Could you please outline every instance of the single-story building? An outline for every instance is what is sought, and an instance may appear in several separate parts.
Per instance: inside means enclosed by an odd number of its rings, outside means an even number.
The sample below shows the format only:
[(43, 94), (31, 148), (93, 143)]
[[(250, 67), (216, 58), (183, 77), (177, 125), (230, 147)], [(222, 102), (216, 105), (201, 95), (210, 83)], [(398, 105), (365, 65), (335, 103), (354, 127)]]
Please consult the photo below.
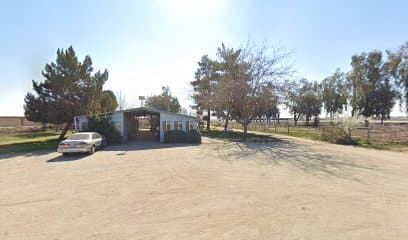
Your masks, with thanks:
[[(99, 115), (110, 115), (110, 120), (114, 127), (118, 130), (122, 137), (124, 142), (135, 140), (137, 141), (146, 140), (156, 140), (164, 143), (164, 133), (169, 130), (181, 130), (186, 132), (195, 128), (198, 132), (198, 118), (193, 116), (154, 109), (152, 108), (139, 107), (130, 109), (98, 114)], [(74, 116), (74, 125), (76, 130), (82, 131), (87, 129), (88, 119), (89, 115)]]

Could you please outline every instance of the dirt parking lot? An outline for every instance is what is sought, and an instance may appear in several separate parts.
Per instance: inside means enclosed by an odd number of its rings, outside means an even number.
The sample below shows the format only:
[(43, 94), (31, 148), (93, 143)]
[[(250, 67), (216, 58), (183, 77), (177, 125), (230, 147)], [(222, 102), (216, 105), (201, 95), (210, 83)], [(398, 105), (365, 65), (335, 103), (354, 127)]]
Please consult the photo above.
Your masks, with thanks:
[(224, 142), (207, 139), (199, 146), (167, 145), (156, 143), (132, 144), (108, 148), (93, 155), (63, 157), (53, 151), (14, 156), (0, 155), (0, 239), (199, 239), (408, 239), (408, 153), (387, 152), (284, 138), (279, 142), (245, 144)]

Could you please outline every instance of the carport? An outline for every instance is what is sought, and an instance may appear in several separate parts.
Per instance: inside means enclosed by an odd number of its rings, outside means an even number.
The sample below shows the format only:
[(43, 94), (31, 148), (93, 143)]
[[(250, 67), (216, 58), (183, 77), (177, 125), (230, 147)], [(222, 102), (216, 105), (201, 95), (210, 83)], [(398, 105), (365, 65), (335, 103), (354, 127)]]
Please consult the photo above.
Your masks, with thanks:
[(133, 109), (127, 110), (123, 112), (124, 116), (124, 135), (127, 141), (160, 141), (160, 113), (156, 111), (148, 109), (142, 108), (137, 109)]
[[(140, 107), (130, 109), (122, 110), (106, 113), (101, 113), (97, 115), (109, 115), (111, 123), (120, 133), (124, 142), (133, 141), (157, 141), (164, 142), (164, 135), (166, 131), (173, 130), (179, 130), (187, 132), (193, 129), (198, 130), (198, 117), (165, 111), (149, 108)], [(74, 117), (75, 129), (81, 131), (87, 130), (88, 118), (89, 115), (83, 115)]]

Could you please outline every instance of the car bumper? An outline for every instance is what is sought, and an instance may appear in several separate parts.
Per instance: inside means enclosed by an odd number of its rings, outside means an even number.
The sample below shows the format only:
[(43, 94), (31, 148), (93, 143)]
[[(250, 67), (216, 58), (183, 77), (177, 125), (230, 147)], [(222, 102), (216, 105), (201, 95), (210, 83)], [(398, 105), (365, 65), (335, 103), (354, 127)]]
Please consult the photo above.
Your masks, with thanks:
[(57, 152), (62, 153), (80, 153), (89, 152), (91, 151), (91, 147), (70, 147), (68, 148), (59, 148), (58, 147)]

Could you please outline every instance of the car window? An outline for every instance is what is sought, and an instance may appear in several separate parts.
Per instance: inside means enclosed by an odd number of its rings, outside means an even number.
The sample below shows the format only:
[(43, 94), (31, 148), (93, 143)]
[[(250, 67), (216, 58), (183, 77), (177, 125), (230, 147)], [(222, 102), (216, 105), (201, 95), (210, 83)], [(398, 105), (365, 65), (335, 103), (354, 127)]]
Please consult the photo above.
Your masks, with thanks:
[(91, 136), (89, 135), (91, 134), (84, 134), (78, 133), (80, 134), (74, 134), (68, 137), (67, 140), (89, 140)]

